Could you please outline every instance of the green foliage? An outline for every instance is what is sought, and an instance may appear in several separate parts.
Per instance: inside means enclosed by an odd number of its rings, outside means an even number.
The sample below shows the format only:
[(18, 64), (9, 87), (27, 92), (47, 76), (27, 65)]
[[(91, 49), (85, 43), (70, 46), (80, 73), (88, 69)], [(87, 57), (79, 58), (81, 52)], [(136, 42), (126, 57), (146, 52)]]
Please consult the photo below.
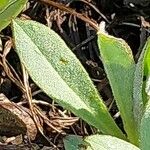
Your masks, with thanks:
[(144, 66), (144, 75), (146, 76), (150, 76), (150, 49), (149, 51), (150, 47), (150, 40), (149, 38), (145, 47), (146, 51), (145, 53)]
[(145, 47), (145, 51), (144, 66), (144, 74), (146, 78), (146, 80), (145, 87), (146, 85), (145, 90), (147, 98), (147, 101), (150, 97), (150, 38), (149, 38)]
[(105, 70), (111, 86), (113, 94), (117, 104), (120, 111), (124, 126), (124, 128), (127, 133), (129, 140), (136, 144), (138, 143), (138, 135), (136, 126), (133, 113), (133, 98), (132, 100), (133, 92), (133, 84), (135, 67), (135, 63), (132, 54), (132, 52), (128, 45), (121, 39), (115, 38), (113, 36), (109, 36), (101, 33), (98, 36), (98, 43), (102, 60)]
[[(136, 65), (134, 81), (133, 98), (133, 103), (134, 103), (133, 107), (134, 117), (136, 121), (138, 128), (138, 130), (140, 130), (139, 128), (144, 111), (144, 107), (148, 100), (147, 94), (146, 91), (146, 84), (148, 89), (148, 78), (150, 74), (148, 70), (149, 70), (150, 64), (149, 60), (150, 58), (150, 39), (148, 39), (143, 49)], [(144, 76), (145, 76), (145, 80), (143, 81)]]
[(79, 61), (67, 46), (64, 42), (55, 32), (51, 30), (47, 27), (41, 24), (37, 23), (33, 21), (29, 21), (13, 20), (13, 28), (14, 40), (17, 52), (19, 56), (21, 61), (28, 71), (31, 77), (34, 81), (41, 89), (62, 106), (71, 111), (78, 116), (89, 123), (97, 128), (105, 134), (108, 134), (116, 136), (120, 138), (125, 138), (123, 134), (120, 129), (119, 129), (110, 115), (107, 109), (90, 79), (87, 73)]
[(84, 142), (82, 137), (74, 135), (68, 135), (70, 136), (66, 136), (64, 139), (64, 145), (66, 150), (85, 150), (88, 146), (89, 145), (85, 142)]
[(11, 21), (11, 20), (17, 16), (22, 10), (24, 6), (27, 1), (28, 0), (1, 0), (0, 3), (0, 31), (6, 27)]
[[(143, 150), (148, 150), (150, 147), (149, 143), (150, 135), (149, 137), (150, 123), (149, 91), (150, 83), (149, 79), (150, 73), (150, 52), (149, 47), (150, 41), (148, 41), (142, 52), (137, 64), (135, 64), (130, 48), (123, 40), (101, 33), (98, 34), (98, 44), (100, 49), (100, 53), (104, 67), (112, 89), (112, 91), (122, 117), (125, 132), (128, 134), (125, 136), (115, 123), (89, 77), (87, 73), (79, 61), (63, 41), (54, 31), (43, 25), (33, 21), (15, 19), (12, 24), (14, 44), (22, 64), (24, 65), (34, 82), (48, 95), (62, 106), (71, 111), (78, 116), (101, 131), (102, 133), (108, 135), (96, 135), (90, 136), (82, 140), (82, 137), (70, 136), (65, 138), (64, 141), (66, 150), (82, 149), (83, 150), (123, 150), (125, 149), (136, 150), (140, 149), (131, 144), (132, 143), (138, 146)], [(145, 74), (146, 80), (143, 83), (143, 77)], [(129, 143), (121, 139), (129, 140)]]
[(139, 128), (141, 120), (143, 113), (144, 106), (143, 97), (143, 79), (144, 61), (143, 63), (145, 53), (145, 49), (144, 48), (139, 58), (135, 68), (135, 74), (133, 86), (133, 110), (135, 121), (137, 125), (138, 130), (139, 132)]
[(139, 148), (123, 140), (119, 139), (118, 138), (107, 135), (100, 135), (96, 134), (98, 135), (87, 136), (89, 137), (83, 138), (79, 136), (74, 135), (70, 135), (64, 138), (64, 142), (65, 148), (67, 150), (140, 150)]
[(85, 150), (140, 150), (139, 148), (123, 140), (119, 139), (118, 138), (106, 135), (93, 135), (91, 136), (90, 136), (86, 138), (85, 139), (84, 141), (88, 144), (86, 145), (91, 145)]
[(147, 103), (145, 111), (141, 121), (140, 132), (141, 147), (142, 150), (149, 150), (150, 148), (150, 101), (147, 102), (149, 103)]
[(144, 107), (145, 105), (143, 112), (144, 110), (144, 113), (141, 120), (140, 129), (140, 133), (141, 149), (144, 150), (149, 150), (150, 146), (150, 132), (149, 134), (150, 128), (150, 79), (149, 81), (150, 77), (150, 37), (147, 41), (147, 42), (143, 50), (144, 54), (143, 59), (143, 64), (144, 68), (143, 73), (144, 74), (146, 79), (143, 83), (143, 99)]
[[(112, 89), (113, 94), (120, 112), (123, 122), (124, 129), (127, 135), (125, 136), (116, 124), (107, 109), (102, 99), (94, 86), (87, 73), (79, 61), (59, 36), (53, 31), (43, 25), (36, 22), (16, 19), (12, 23), (14, 42), (16, 49), (22, 63), (26, 68), (31, 77), (36, 84), (48, 95), (62, 106), (71, 111), (76, 115), (95, 127), (103, 133), (108, 135), (97, 135), (89, 136), (84, 139), (78, 136), (67, 136), (64, 140), (65, 150), (122, 150), (126, 149), (135, 150), (141, 150), (130, 143), (137, 145), (143, 150), (149, 150), (150, 146), (150, 133), (149, 135), (150, 127), (150, 37), (148, 40), (141, 54), (137, 64), (135, 64), (131, 50), (124, 40), (116, 38), (102, 33), (98, 33), (98, 44), (103, 64)], [(1, 0), (0, 5), (0, 31), (10, 24), (12, 19), (16, 17), (21, 11), (28, 0)], [(145, 76), (146, 80), (142, 81)], [(131, 143), (125, 142), (128, 140)]]

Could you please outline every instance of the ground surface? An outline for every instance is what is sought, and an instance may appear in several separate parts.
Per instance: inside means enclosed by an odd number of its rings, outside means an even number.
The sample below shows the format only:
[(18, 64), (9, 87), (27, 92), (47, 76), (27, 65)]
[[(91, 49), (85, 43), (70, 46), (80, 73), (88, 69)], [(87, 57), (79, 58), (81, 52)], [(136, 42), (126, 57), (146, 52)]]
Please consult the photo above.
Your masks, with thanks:
[[(24, 10), (19, 17), (22, 17), (38, 21), (48, 26), (54, 30), (64, 39), (67, 44), (73, 51), (86, 69), (106, 103), (106, 104), (110, 109), (111, 114), (117, 118), (116, 121), (121, 128), (122, 126), (120, 117), (116, 117), (118, 112), (117, 108), (113, 100), (113, 96), (101, 62), (99, 57), (99, 53), (96, 41), (97, 40), (96, 31), (91, 25), (91, 23), (100, 24), (101, 21), (105, 21), (106, 25), (106, 31), (110, 34), (124, 39), (130, 46), (133, 52), (135, 60), (136, 61), (140, 53), (141, 49), (145, 43), (150, 31), (149, 26), (150, 16), (149, 1), (145, 0), (77, 0), (57, 0), (49, 6), (46, 0), (30, 0)], [(31, 116), (32, 116), (24, 93), (21, 88), (21, 86), (15, 75), (18, 74), (21, 80), (23, 79), (19, 60), (10, 42), (11, 34), (11, 30), (9, 26), (1, 32), (1, 47), (0, 52), (2, 53), (11, 47), (5, 61), (1, 61), (3, 65), (0, 66), (0, 100), (5, 100), (9, 103), (6, 104), (0, 101), (0, 106), (3, 106), (4, 110), (2, 108), (0, 113), (1, 117), (0, 124), (1, 129), (0, 134), (0, 149), (64, 149), (62, 138), (68, 134), (75, 134), (84, 136), (96, 133), (95, 129), (62, 108), (56, 104), (47, 96), (30, 80), (30, 86), (35, 106), (42, 113), (39, 120), (39, 128), (43, 131), (43, 137), (37, 130)], [(31, 135), (26, 135), (26, 128), (27, 124)], [(13, 115), (14, 113), (19, 116), (20, 120)], [(89, 20), (85, 20), (86, 16), (88, 16)], [(77, 15), (77, 12), (81, 14), (81, 16)], [(24, 124), (23, 120), (28, 120)], [(4, 64), (4, 62), (9, 62), (10, 66), (8, 63)], [(16, 73), (12, 70), (12, 66)], [(11, 104), (9, 101), (15, 102)], [(49, 104), (44, 102), (51, 102)], [(21, 109), (21, 115), (19, 115)], [(47, 139), (44, 136), (45, 135)]]

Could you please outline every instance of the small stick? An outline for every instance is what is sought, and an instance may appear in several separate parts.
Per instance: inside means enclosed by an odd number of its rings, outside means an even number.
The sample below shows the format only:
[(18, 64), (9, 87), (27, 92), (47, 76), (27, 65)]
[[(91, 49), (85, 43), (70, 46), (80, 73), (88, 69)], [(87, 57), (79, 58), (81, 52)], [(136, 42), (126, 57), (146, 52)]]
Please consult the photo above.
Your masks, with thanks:
[(67, 12), (73, 15), (87, 23), (97, 31), (99, 30), (99, 29), (98, 25), (91, 20), (91, 19), (84, 15), (75, 11), (74, 9), (68, 7), (63, 4), (60, 4), (60, 3), (49, 0), (39, 0), (39, 1), (48, 5), (50, 5), (54, 7), (59, 8), (59, 9)]

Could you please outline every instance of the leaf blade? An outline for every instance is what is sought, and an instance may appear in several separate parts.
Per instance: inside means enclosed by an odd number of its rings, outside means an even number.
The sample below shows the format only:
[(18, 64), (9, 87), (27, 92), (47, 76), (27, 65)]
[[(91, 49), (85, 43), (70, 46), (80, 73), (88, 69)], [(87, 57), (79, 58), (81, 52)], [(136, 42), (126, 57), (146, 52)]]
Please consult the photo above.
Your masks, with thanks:
[(11, 21), (11, 20), (17, 16), (21, 11), (28, 0), (0, 0), (3, 2), (0, 2), (0, 31), (6, 27)]
[[(150, 39), (149, 37), (145, 45), (145, 49), (144, 62), (144, 74), (146, 78), (146, 83), (145, 81), (146, 86), (145, 89), (145, 93), (147, 96), (145, 97), (150, 97), (150, 82), (149, 84), (150, 76)], [(145, 104), (147, 102), (146, 100)]]
[(146, 55), (150, 48), (150, 39), (148, 39), (141, 53), (137, 63), (136, 65), (134, 81), (133, 97), (134, 105), (133, 110), (136, 122), (137, 122), (138, 128), (139, 129), (140, 124), (144, 111), (144, 107), (147, 102), (147, 95), (145, 90), (146, 86), (146, 81), (143, 81), (143, 77), (145, 76), (147, 81), (148, 77), (148, 73), (147, 62), (146, 62), (147, 60)]
[(82, 137), (75, 135), (69, 135), (67, 136), (63, 139), (65, 150), (82, 150), (80, 149), (85, 150), (86, 150), (87, 144), (84, 142)]
[(142, 70), (144, 75), (145, 75), (146, 79), (146, 81), (144, 81), (143, 88), (143, 95), (146, 96), (142, 99), (146, 100), (142, 103), (144, 103), (143, 109), (144, 109), (142, 118), (140, 124), (141, 122), (140, 127), (140, 141), (141, 141), (140, 145), (142, 150), (148, 150), (150, 146), (149, 139), (150, 141), (149, 129), (150, 131), (150, 90), (149, 92), (150, 84), (149, 80), (150, 78), (150, 60), (149, 62), (150, 58), (150, 38), (148, 38), (147, 42), (146, 42), (144, 50), (143, 48), (144, 57), (143, 55), (144, 60), (143, 61), (144, 69)]
[[(35, 83), (46, 93), (51, 97), (57, 101), (60, 105), (68, 109), (92, 125), (99, 129), (103, 132), (107, 134), (111, 134), (117, 136), (121, 138), (125, 138), (122, 133), (116, 125), (108, 112), (106, 107), (99, 96), (87, 73), (75, 56), (70, 50), (59, 36), (53, 31), (43, 25), (40, 24), (33, 21), (29, 21), (13, 20), (13, 30), (14, 38), (16, 49), (21, 61), (25, 66)], [(102, 121), (98, 118), (103, 118), (103, 121)], [(43, 71), (44, 73), (45, 76), (43, 76)]]
[(145, 108), (144, 114), (141, 121), (140, 130), (140, 146), (142, 150), (149, 150), (150, 146), (150, 141), (149, 143), (150, 139), (150, 133), (149, 135), (150, 124), (150, 102), (149, 100), (146, 106), (146, 110)]
[(138, 145), (138, 135), (137, 128), (134, 117), (133, 112), (133, 101), (132, 97), (133, 91), (133, 83), (134, 77), (135, 65), (131, 50), (130, 49), (128, 45), (121, 39), (116, 38), (102, 33), (99, 33), (98, 38), (98, 44), (100, 51), (100, 55), (101, 55), (105, 70), (111, 86), (114, 97), (121, 114), (125, 130), (128, 136), (128, 137), (133, 143)]
[(88, 150), (128, 150), (126, 149), (131, 150), (140, 150), (139, 148), (134, 145), (132, 145), (132, 144), (120, 139), (118, 139), (118, 138), (106, 135), (94, 135), (90, 136), (86, 138), (85, 139), (84, 141), (90, 145), (87, 149)]

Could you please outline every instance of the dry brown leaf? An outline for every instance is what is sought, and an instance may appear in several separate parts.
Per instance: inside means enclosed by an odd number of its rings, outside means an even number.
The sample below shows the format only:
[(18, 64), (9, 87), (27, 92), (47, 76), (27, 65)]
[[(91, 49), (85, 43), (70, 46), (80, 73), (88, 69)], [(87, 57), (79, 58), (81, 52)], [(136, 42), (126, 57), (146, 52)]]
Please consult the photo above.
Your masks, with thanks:
[(18, 105), (17, 104), (10, 101), (2, 94), (0, 94), (0, 129), (0, 133), (1, 135), (10, 136), (15, 136), (21, 134), (25, 135), (27, 133), (31, 140), (34, 140), (37, 134), (37, 129), (35, 124), (31, 116), (30, 110), (22, 106)]

